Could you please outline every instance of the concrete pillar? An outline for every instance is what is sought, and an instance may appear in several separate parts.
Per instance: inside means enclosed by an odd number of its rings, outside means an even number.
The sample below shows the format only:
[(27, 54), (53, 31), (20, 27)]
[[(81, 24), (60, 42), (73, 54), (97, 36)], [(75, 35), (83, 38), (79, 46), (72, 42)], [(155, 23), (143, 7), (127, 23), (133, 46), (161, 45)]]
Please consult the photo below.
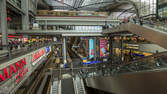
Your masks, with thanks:
[(121, 61), (124, 61), (124, 54), (123, 52), (124, 48), (124, 44), (123, 46), (124, 42), (124, 36), (121, 36)]
[(30, 0), (21, 0), (21, 7), (23, 10), (25, 14), (26, 15), (22, 15), (22, 29), (25, 30), (29, 30), (29, 18), (28, 5), (28, 1)]
[(45, 20), (45, 22), (44, 29), (47, 30), (47, 20)]
[(110, 45), (109, 49), (110, 47), (109, 52), (109, 57), (112, 61), (113, 51), (113, 36), (111, 36), (109, 40), (109, 47)]
[(97, 58), (100, 58), (100, 40), (98, 39), (96, 40), (97, 42), (98, 47)]
[(65, 65), (67, 63), (67, 59), (66, 48), (67, 50), (66, 43), (66, 37), (63, 37), (63, 61)]
[(6, 17), (7, 19), (6, 5), (6, 0), (0, 0), (0, 32), (2, 32), (2, 42), (3, 50), (8, 50), (8, 33), (7, 30), (8, 32), (7, 27), (7, 22)]

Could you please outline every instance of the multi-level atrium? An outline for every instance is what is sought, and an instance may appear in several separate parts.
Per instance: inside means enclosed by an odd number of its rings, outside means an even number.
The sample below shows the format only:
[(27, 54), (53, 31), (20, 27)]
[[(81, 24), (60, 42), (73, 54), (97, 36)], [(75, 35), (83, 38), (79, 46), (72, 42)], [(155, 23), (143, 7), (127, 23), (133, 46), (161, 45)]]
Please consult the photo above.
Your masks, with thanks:
[(167, 94), (167, 48), (167, 0), (0, 0), (0, 94)]

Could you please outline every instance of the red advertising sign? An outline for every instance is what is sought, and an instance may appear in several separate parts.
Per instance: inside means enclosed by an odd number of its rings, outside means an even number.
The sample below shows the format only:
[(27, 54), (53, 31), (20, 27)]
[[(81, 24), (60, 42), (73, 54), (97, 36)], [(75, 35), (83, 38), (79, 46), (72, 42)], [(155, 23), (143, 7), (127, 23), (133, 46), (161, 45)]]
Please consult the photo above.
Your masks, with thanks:
[(35, 65), (41, 58), (42, 60), (42, 56), (43, 57), (45, 53), (45, 49), (43, 49), (33, 54), (33, 59), (32, 57), (33, 65)]
[(2, 81), (6, 81), (8, 79), (12, 77), (16, 74), (17, 74), (15, 78), (17, 83), (19, 83), (24, 75), (28, 72), (28, 66), (25, 70), (25, 66), (27, 65), (25, 57), (24, 59), (22, 59), (15, 63), (16, 64), (11, 64), (11, 65), (1, 70), (0, 79), (0, 83)]
[(43, 49), (33, 54), (33, 58), (32, 61), (35, 61), (36, 60), (45, 54), (45, 50)]

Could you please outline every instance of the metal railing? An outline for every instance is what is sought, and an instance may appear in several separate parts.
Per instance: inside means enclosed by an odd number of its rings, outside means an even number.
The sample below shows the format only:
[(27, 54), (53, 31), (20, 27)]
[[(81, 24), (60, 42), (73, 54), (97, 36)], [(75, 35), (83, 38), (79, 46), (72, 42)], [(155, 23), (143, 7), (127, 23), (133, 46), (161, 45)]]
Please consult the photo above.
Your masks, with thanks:
[[(7, 50), (0, 54), (0, 60), (6, 59), (10, 58), (8, 59), (11, 59), (17, 56), (18, 55), (20, 55), (25, 54), (38, 49), (43, 47), (48, 46), (53, 44), (53, 42), (48, 43), (50, 42), (41, 42), (37, 43), (25, 44), (24, 46), (20, 47), (16, 48), (18, 49), (13, 49), (11, 50), (8, 45), (9, 50)], [(3, 51), (2, 49), (1, 52)], [(20, 46), (19, 44), (18, 46)]]
[(142, 58), (140, 58), (136, 60), (129, 62), (119, 62), (119, 64), (115, 62), (114, 64), (110, 64), (109, 62), (100, 66), (96, 66), (96, 68), (89, 68), (85, 69), (83, 70), (85, 71), (81, 70), (80, 75), (85, 78), (89, 77), (100, 76), (110, 76), (122, 74), (128, 73), (145, 72), (150, 71), (154, 71), (167, 70), (167, 52), (163, 52), (161, 53), (160, 53), (150, 56)]

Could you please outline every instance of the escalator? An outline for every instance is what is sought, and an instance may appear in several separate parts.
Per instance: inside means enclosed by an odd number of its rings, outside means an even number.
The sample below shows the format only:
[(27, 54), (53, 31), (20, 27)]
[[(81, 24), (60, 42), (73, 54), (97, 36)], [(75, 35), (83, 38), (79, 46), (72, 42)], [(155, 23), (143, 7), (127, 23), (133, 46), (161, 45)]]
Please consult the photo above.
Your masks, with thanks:
[(80, 94), (86, 94), (85, 89), (83, 82), (83, 80), (78, 76), (76, 76), (74, 81), (75, 83), (75, 88), (77, 92), (75, 93)]
[(60, 88), (61, 86), (60, 87), (61, 83), (61, 79), (60, 81), (56, 80), (55, 80), (51, 86), (50, 94), (60, 94), (61, 92)]
[(157, 26), (151, 25), (151, 26), (146, 24), (142, 25), (143, 26), (137, 24), (129, 23), (121, 25), (119, 28), (114, 28), (106, 30), (105, 29), (103, 33), (105, 34), (107, 33), (111, 33), (122, 32), (127, 31), (140, 36), (151, 42), (160, 46), (167, 49), (167, 44), (166, 46), (167, 40), (167, 32), (165, 30), (154, 28)]
[(75, 94), (74, 86), (73, 81), (73, 79), (71, 78), (67, 78), (69, 79), (62, 79), (61, 87), (62, 91), (61, 89), (61, 94)]
[(130, 62), (119, 65), (114, 65), (103, 68), (103, 70), (99, 69), (94, 71), (94, 75), (85, 78), (87, 88), (88, 87), (93, 88), (104, 91), (109, 92), (113, 94), (167, 94), (166, 86), (167, 84), (167, 60), (167, 52), (163, 52), (158, 54), (146, 57)]

